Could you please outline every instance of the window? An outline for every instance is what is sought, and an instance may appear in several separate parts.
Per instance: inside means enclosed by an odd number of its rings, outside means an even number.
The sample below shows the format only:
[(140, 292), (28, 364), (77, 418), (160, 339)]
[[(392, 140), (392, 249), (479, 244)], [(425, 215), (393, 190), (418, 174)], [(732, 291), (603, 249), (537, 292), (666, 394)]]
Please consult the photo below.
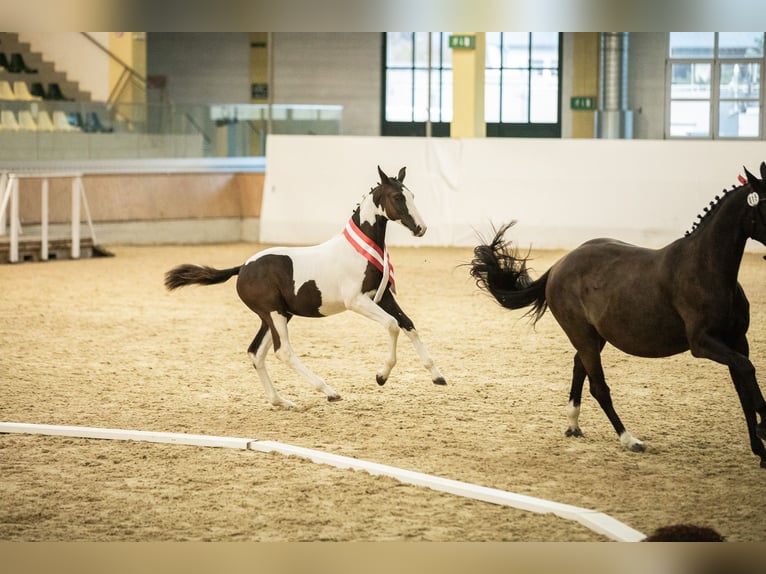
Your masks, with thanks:
[[(560, 112), (560, 77), (561, 45), (559, 33), (532, 33), (486, 32), (485, 87), (485, 115), (488, 136), (515, 136), (560, 137), (561, 131)], [(382, 135), (425, 135), (425, 124), (428, 118), (428, 33), (398, 33), (383, 33), (384, 50), (383, 97), (381, 131)], [(452, 118), (452, 51), (449, 47), (449, 32), (431, 33), (431, 91), (430, 110), (433, 135), (448, 135)]]
[(668, 117), (666, 123), (666, 137), (717, 139), (721, 138), (756, 139), (763, 137), (761, 74), (764, 62), (764, 32), (692, 32), (680, 33), (672, 32), (669, 36), (668, 81), (669, 96)]
[(560, 38), (558, 33), (519, 32), (486, 32), (485, 92), (485, 116), (487, 123), (487, 135), (517, 136), (560, 137), (561, 132), (560, 113)]
[[(429, 68), (428, 64), (429, 32), (397, 32), (383, 34), (385, 60), (383, 84), (384, 88), (384, 98), (382, 128), (382, 135), (407, 135), (424, 136), (429, 112)], [(452, 119), (452, 54), (448, 44), (450, 33), (431, 33), (431, 65), (430, 118), (433, 135), (449, 135), (449, 125)]]

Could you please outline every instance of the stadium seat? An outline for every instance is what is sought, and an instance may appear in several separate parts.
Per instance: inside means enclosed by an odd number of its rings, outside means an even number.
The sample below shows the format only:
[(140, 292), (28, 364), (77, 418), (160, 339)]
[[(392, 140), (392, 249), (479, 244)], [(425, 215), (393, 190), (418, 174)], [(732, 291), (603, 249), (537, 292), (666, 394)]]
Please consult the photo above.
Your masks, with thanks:
[(0, 124), (3, 130), (12, 131), (16, 131), (20, 130), (20, 126), (17, 120), (14, 112), (10, 110), (2, 110), (0, 113)]
[(35, 96), (31, 94), (25, 81), (14, 81), (13, 86), (13, 91), (15, 96), (17, 100), (32, 101), (37, 100), (41, 100), (40, 96)]
[(72, 99), (64, 96), (58, 83), (48, 83), (47, 99), (49, 100), (60, 101), (73, 101)]
[(34, 119), (30, 110), (20, 110), (18, 113), (18, 122), (21, 130), (33, 131), (37, 131), (38, 127)]
[(6, 55), (5, 52), (0, 52), (0, 71), (4, 70), (8, 71), (10, 65)]
[(46, 95), (44, 86), (40, 81), (31, 83), (29, 91), (33, 96), (37, 96), (41, 99), (47, 99), (47, 95)]
[(53, 131), (56, 129), (51, 118), (50, 114), (45, 110), (41, 110), (38, 114), (37, 119), (37, 127), (38, 131)]
[(113, 128), (103, 125), (97, 112), (93, 111), (87, 113), (85, 125), (87, 132), (109, 133), (113, 132)]
[(11, 87), (11, 85), (8, 81), (2, 80), (0, 83), (0, 100), (15, 100), (16, 98), (14, 93)]
[(8, 71), (15, 73), (37, 73), (37, 69), (32, 69), (28, 67), (24, 61), (23, 57), (21, 53), (16, 52), (11, 54), (11, 58), (9, 64)]

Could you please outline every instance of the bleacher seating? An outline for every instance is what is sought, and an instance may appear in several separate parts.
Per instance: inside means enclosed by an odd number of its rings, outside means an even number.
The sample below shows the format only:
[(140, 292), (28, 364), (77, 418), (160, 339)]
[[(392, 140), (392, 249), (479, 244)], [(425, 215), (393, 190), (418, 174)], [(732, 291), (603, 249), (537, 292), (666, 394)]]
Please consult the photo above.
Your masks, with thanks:
[[(0, 130), (6, 133), (19, 131), (108, 133), (114, 131), (109, 122), (105, 125), (98, 112), (93, 109), (99, 104), (91, 104), (74, 83), (67, 80), (65, 75), (57, 71), (38, 54), (26, 51), (29, 47), (19, 42), (13, 33), (0, 33), (0, 112)], [(108, 111), (104, 105), (102, 113), (108, 118)], [(70, 102), (83, 102), (83, 106), (70, 104)]]

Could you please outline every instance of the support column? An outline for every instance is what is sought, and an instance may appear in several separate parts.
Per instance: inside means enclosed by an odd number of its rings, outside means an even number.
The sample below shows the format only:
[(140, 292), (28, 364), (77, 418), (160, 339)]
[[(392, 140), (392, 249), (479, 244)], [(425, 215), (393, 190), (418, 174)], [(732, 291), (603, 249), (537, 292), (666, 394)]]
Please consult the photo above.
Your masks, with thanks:
[[(572, 96), (597, 98), (599, 90), (599, 34), (595, 32), (578, 32), (573, 34), (573, 61), (572, 84)], [(572, 110), (572, 138), (583, 138), (590, 139), (594, 137), (594, 109)]]
[(476, 32), (474, 33), (455, 33), (461, 35), (469, 35), (475, 38), (473, 48), (453, 48), (452, 56), (453, 70), (453, 115), (450, 134), (452, 138), (473, 138), (486, 136), (486, 127), (484, 110), (485, 32)]
[(147, 100), (146, 87), (133, 81), (125, 66), (129, 67), (140, 76), (145, 78), (147, 73), (146, 32), (109, 32), (109, 49), (120, 61), (110, 58), (109, 63), (109, 92), (114, 105), (124, 105), (122, 113), (140, 125), (147, 121), (145, 106), (136, 104), (145, 104)]

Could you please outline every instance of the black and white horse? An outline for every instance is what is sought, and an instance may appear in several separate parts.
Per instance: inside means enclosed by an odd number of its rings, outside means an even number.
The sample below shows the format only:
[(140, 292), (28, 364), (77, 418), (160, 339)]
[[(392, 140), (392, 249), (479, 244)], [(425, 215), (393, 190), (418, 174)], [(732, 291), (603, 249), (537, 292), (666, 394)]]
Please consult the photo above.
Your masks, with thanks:
[(415, 205), (413, 193), (404, 185), (405, 167), (400, 170), (397, 177), (389, 177), (378, 167), (380, 183), (364, 196), (347, 223), (343, 231), (321, 244), (305, 247), (273, 247), (257, 253), (242, 265), (221, 270), (205, 266), (185, 264), (176, 267), (166, 273), (165, 284), (169, 290), (192, 284), (210, 285), (224, 282), (238, 274), (237, 290), (241, 299), (261, 320), (261, 325), (248, 351), (271, 405), (293, 408), (294, 404), (278, 394), (265, 367), (265, 358), (272, 345), (277, 357), (307, 379), (314, 388), (325, 393), (330, 401), (341, 400), (338, 393), (302, 364), (290, 345), (287, 326), (292, 316), (323, 317), (347, 310), (352, 310), (381, 324), (389, 334), (388, 355), (376, 377), (378, 385), (384, 384), (396, 362), (396, 346), (400, 328), (408, 335), (435, 384), (445, 384), (445, 380), (421, 340), (412, 322), (402, 310), (395, 299), (395, 280), (385, 243), (387, 221), (398, 221), (418, 237), (425, 235), (426, 226)]

